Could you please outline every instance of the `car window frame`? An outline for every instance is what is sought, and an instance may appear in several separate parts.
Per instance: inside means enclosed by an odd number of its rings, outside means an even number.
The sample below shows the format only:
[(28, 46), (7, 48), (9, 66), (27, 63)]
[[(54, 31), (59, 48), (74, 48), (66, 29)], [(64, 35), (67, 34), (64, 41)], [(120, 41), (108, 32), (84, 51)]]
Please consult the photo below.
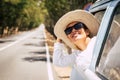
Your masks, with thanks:
[[(111, 23), (113, 23), (114, 22), (115, 18), (114, 18), (116, 16), (116, 11), (118, 9), (118, 5), (120, 7), (120, 0), (119, 1), (117, 4), (115, 8), (115, 11), (113, 11), (113, 19), (111, 20), (112, 22)], [(96, 70), (96, 73), (100, 78), (102, 78), (102, 80), (108, 80), (107, 77), (105, 78), (105, 76), (102, 76), (106, 74), (100, 73), (98, 69)], [(106, 40), (108, 37), (110, 33), (110, 29), (114, 27), (111, 24), (110, 26), (109, 29), (106, 34), (108, 35), (106, 36)], [(100, 56), (102, 58), (102, 54), (105, 54), (103, 52), (104, 48), (101, 53), (101, 56)], [(104, 45), (106, 44), (106, 41), (105, 41), (105, 44)], [(99, 67), (97, 66), (98, 68), (100, 68), (100, 66)], [(103, 46), (103, 48), (106, 46)], [(105, 61), (107, 61), (105, 60)], [(99, 60), (100, 61), (100, 60)], [(99, 65), (99, 64), (98, 64)], [(109, 77), (110, 77), (110, 76)]]
[[(100, 10), (106, 9), (105, 13), (102, 20), (100, 24), (100, 26), (97, 36), (97, 38), (95, 46), (98, 46), (94, 48), (93, 56), (92, 59), (90, 67), (90, 71), (91, 70), (94, 72), (96, 72), (96, 68), (99, 63), (100, 59), (103, 49), (104, 45), (106, 41), (107, 35), (108, 37), (108, 32), (106, 32), (110, 29), (112, 21), (114, 16), (114, 12), (116, 7), (120, 1), (115, 0), (110, 2), (108, 1), (109, 2), (105, 4), (107, 5), (103, 5), (99, 6), (101, 5), (95, 7), (95, 5), (93, 9), (92, 7), (90, 11), (92, 13), (94, 13)], [(107, 20), (106, 18), (107, 16)]]

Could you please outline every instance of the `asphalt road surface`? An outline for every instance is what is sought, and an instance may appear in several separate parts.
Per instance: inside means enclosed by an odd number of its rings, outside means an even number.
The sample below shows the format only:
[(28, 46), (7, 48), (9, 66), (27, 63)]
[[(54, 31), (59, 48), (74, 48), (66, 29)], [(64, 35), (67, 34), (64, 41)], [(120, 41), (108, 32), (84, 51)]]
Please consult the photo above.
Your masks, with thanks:
[(53, 75), (54, 72), (51, 66), (51, 60), (48, 52), (47, 49), (45, 42), (44, 29), (42, 24), (40, 27), (34, 30), (26, 32), (24, 32), (15, 36), (13, 36), (5, 38), (0, 39), (0, 80), (59, 80), (57, 79), (56, 79), (55, 75)]

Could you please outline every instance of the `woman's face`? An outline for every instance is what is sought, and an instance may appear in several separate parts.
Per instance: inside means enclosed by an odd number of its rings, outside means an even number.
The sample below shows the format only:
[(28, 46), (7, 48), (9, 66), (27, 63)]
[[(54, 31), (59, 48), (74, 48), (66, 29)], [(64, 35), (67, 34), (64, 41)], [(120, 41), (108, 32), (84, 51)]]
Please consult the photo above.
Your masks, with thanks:
[[(80, 44), (81, 43), (85, 42), (86, 39), (89, 34), (88, 30), (85, 30), (85, 29), (81, 27), (82, 28), (79, 28), (75, 29), (73, 27), (71, 33), (67, 34), (67, 37), (76, 45)], [(72, 25), (72, 27), (77, 23), (79, 22), (73, 22), (69, 24), (66, 28), (70, 28)]]

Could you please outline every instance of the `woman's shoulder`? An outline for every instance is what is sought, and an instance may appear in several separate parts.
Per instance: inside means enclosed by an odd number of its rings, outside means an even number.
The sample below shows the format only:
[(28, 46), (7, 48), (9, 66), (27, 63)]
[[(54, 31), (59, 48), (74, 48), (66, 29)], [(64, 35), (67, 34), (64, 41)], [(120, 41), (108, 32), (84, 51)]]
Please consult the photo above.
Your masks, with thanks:
[(95, 35), (93, 38), (92, 36), (92, 40), (96, 40), (97, 37)]

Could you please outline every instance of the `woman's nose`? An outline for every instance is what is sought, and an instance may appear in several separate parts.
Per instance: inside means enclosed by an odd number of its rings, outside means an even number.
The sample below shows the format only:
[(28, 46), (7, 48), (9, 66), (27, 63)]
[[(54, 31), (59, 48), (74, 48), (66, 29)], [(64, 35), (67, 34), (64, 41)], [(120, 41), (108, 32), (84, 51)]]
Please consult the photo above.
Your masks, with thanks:
[(73, 28), (72, 31), (73, 32), (75, 32), (77, 30)]
[(75, 34), (77, 30), (73, 28), (71, 34)]

